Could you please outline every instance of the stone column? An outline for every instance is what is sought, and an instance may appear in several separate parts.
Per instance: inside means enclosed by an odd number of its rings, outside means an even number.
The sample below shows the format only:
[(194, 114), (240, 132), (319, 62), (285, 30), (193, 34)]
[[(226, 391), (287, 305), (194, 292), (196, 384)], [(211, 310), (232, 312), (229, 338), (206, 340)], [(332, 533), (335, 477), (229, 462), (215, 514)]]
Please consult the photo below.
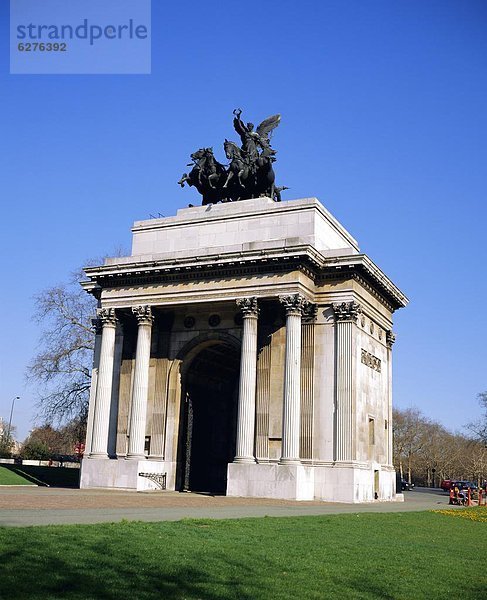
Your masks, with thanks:
[(93, 423), (98, 376), (100, 358), (102, 331), (102, 321), (98, 318), (94, 318), (92, 321), (92, 327), (95, 334), (93, 365), (91, 373), (91, 377), (89, 399), (85, 446), (85, 453), (87, 457), (91, 454), (91, 445), (93, 429)]
[(387, 357), (388, 369), (387, 371), (388, 375), (388, 420), (387, 443), (387, 465), (393, 465), (393, 433), (392, 410), (392, 347), (395, 341), (396, 337), (392, 330), (386, 332)]
[(243, 314), (243, 323), (242, 346), (240, 373), (236, 450), (235, 463), (255, 463), (254, 452), (255, 422), (256, 380), (257, 358), (257, 342), (258, 306), (256, 297), (238, 299), (237, 303)]
[(268, 326), (263, 323), (259, 328), (258, 343), (258, 348), (256, 398), (256, 420), (255, 443), (255, 454), (257, 462), (269, 462), (269, 429), (270, 421), (269, 416), (271, 388), (271, 337)]
[(132, 307), (132, 311), (135, 315), (138, 321), (138, 329), (134, 375), (129, 432), (129, 442), (128, 446), (127, 459), (145, 459), (144, 450), (146, 427), (150, 353), (151, 347), (151, 337), (153, 318), (150, 305)]
[(90, 458), (108, 458), (108, 438), (110, 418), (110, 407), (111, 401), (114, 361), (115, 333), (117, 321), (114, 308), (102, 308), (97, 310), (97, 314), (102, 326), (101, 343), (95, 401), (95, 405), (93, 417), (93, 427), (91, 441), (91, 451), (89, 455)]
[(301, 422), (300, 429), (300, 458), (310, 460), (313, 456), (313, 440), (314, 386), (315, 334), (315, 325), (317, 314), (317, 305), (310, 303), (304, 309), (302, 317), (302, 340), (301, 363), (301, 407), (300, 418)]
[(360, 305), (353, 301), (333, 304), (336, 321), (336, 412), (335, 447), (335, 460), (340, 461), (352, 461), (354, 457), (353, 443), (354, 439), (353, 396), (353, 328), (361, 311)]
[(298, 294), (288, 296), (282, 296), (278, 299), (284, 305), (286, 312), (286, 339), (284, 384), (283, 417), (282, 448), (280, 464), (300, 464), (300, 425), (301, 385), (301, 322), (303, 311), (308, 304), (304, 297)]

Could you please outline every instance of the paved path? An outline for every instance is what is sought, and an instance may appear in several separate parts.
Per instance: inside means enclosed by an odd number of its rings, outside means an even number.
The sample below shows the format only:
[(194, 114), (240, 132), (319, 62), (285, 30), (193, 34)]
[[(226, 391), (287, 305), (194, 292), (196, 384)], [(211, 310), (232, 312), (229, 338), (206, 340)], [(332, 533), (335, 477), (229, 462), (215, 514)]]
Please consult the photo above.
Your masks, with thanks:
[(145, 521), (173, 521), (185, 518), (213, 518), (217, 519), (272, 516), (298, 516), (366, 512), (397, 512), (427, 510), (448, 507), (448, 495), (438, 490), (418, 489), (404, 494), (405, 502), (354, 504), (311, 502), (299, 502), (278, 500), (238, 498), (169, 492), (141, 492), (110, 490), (79, 490), (55, 488), (9, 487), (0, 489), (0, 526), (22, 526), (64, 524), (89, 524), (105, 522), (117, 522), (123, 519)]

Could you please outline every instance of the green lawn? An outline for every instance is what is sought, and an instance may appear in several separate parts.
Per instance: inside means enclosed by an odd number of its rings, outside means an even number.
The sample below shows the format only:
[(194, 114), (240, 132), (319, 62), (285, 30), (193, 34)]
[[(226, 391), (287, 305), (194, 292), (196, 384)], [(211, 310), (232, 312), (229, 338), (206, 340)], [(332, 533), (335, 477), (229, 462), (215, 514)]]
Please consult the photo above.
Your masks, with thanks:
[(79, 487), (80, 469), (78, 468), (55, 467), (26, 465), (7, 465), (4, 470), (9, 470), (12, 474), (16, 474), (28, 482), (43, 486), (60, 487), (75, 488)]
[(60, 526), (25, 528), (0, 528), (0, 553), (2, 560), (0, 583), (0, 599), (68, 598), (73, 599), (214, 599), (257, 600), (261, 599), (404, 598), (452, 599), (452, 589), (462, 600), (482, 598), (487, 586), (486, 536), (487, 523), (426, 513), (358, 514), (315, 517), (226, 520), (188, 520), (150, 524), (141, 522), (82, 526)]
[(13, 471), (0, 465), (0, 486), (5, 485), (33, 485), (24, 478)]

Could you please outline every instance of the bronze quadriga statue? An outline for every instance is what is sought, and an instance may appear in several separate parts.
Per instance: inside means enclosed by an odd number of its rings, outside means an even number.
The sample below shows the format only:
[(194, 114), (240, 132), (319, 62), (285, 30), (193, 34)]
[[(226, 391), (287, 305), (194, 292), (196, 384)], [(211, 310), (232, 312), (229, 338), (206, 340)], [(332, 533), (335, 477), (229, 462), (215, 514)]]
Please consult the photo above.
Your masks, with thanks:
[(241, 139), (241, 147), (229, 140), (225, 140), (224, 145), (225, 154), (229, 162), (227, 166), (220, 163), (215, 159), (212, 148), (202, 148), (190, 155), (192, 162), (187, 165), (192, 167), (190, 172), (184, 174), (178, 183), (183, 187), (185, 183), (196, 188), (202, 196), (202, 205), (220, 202), (229, 202), (260, 197), (269, 197), (277, 201), (281, 201), (280, 192), (289, 188), (275, 186), (275, 174), (273, 168), (276, 152), (271, 146), (270, 139), (273, 131), (278, 125), (280, 121), (280, 115), (274, 115), (264, 120), (255, 131), (252, 123), (245, 124), (241, 119), (241, 109), (235, 109), (234, 114), (233, 126)]

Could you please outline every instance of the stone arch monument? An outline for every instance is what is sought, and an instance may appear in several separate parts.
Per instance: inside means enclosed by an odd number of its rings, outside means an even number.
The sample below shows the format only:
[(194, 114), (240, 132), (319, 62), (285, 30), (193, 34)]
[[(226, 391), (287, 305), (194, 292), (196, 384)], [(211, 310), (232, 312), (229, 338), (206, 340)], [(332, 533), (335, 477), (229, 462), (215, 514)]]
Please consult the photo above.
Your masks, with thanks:
[(101, 266), (86, 268), (85, 289), (99, 299), (96, 342), (85, 457), (82, 464), (81, 486), (143, 490), (166, 484), (167, 489), (200, 491), (238, 496), (355, 502), (395, 499), (395, 475), (392, 464), (392, 313), (407, 304), (407, 298), (360, 249), (356, 241), (314, 197), (277, 203), (269, 197), (180, 209), (176, 216), (136, 222), (133, 228), (133, 246), (131, 256), (109, 259)]

